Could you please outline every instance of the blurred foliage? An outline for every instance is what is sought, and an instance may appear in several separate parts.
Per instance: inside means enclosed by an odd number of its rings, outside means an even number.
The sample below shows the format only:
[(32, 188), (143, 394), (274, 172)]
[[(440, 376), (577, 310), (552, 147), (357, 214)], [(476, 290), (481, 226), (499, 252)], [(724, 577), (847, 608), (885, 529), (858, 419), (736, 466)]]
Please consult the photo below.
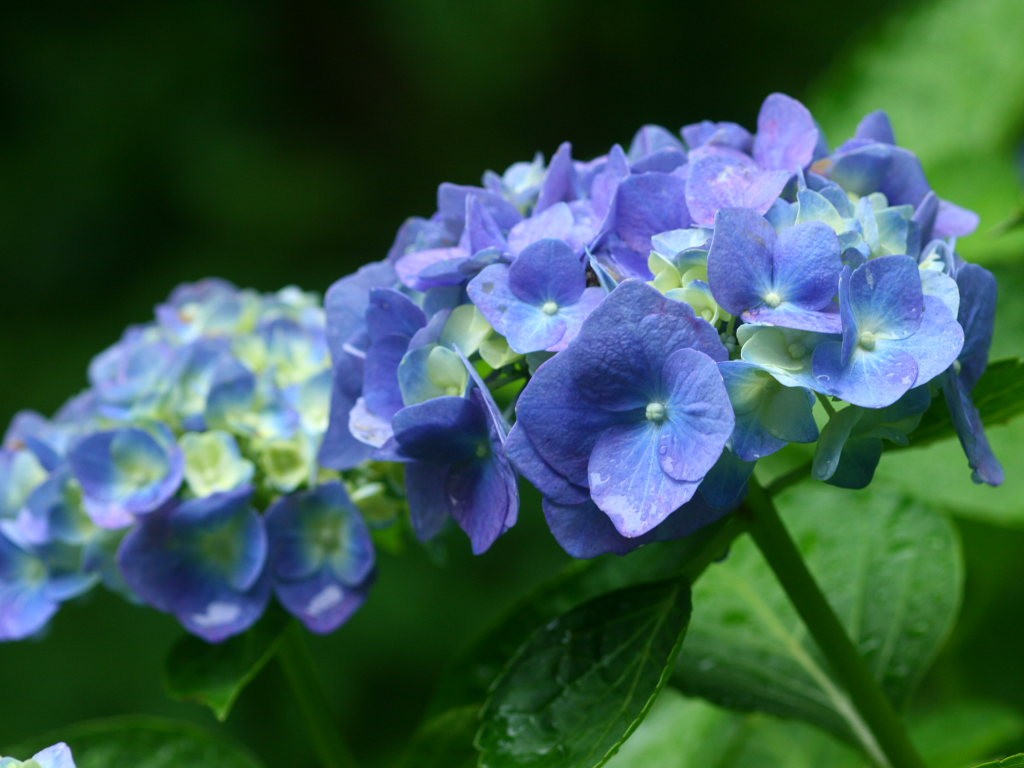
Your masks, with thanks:
[[(706, 116), (752, 124), (763, 95), (777, 89), (808, 100), (835, 142), (851, 132), (863, 111), (889, 109), (901, 142), (919, 151), (939, 193), (983, 213), (982, 229), (961, 244), (967, 256), (993, 264), (1002, 285), (994, 356), (1019, 355), (1024, 345), (1022, 230), (992, 233), (1020, 209), (1024, 12), (1019, 0), (865, 0), (816, 10), (799, 0), (635, 3), (628, 6), (591, 0), (456, 3), (449, 0), (389, 0), (375, 4), (195, 2), (92, 5), (61, 2), (7, 8), (0, 29), (0, 224), (6, 331), (0, 335), (0, 420), (27, 406), (49, 413), (84, 384), (87, 361), (180, 282), (214, 274), (266, 291), (291, 282), (317, 291), (363, 262), (382, 257), (403, 217), (431, 210), (439, 181), (467, 182), (571, 138), (581, 155), (599, 154), (647, 121), (675, 127)], [(372, 599), (341, 632), (311, 642), (346, 738), (367, 762), (388, 766), (423, 713), (442, 668), (521, 596), (567, 562), (542, 524), (531, 496), (521, 522), (486, 558), (476, 559), (455, 539), (443, 563), (414, 546), (398, 557), (384, 553)], [(998, 491), (974, 487), (953, 442), (883, 457), (884, 478), (957, 515), (967, 577), (961, 621), (911, 705), (920, 723), (945, 722), (937, 732), (978, 738), (973, 755), (1022, 749), (1024, 580), (1024, 426), (1018, 420), (991, 435), (1007, 468), (1008, 484)], [(0, 646), (0, 690), (15, 692), (0, 708), (0, 745), (11, 744), (78, 720), (139, 712), (215, 724), (204, 708), (170, 701), (161, 690), (161, 664), (180, 632), (172, 619), (103, 594), (67, 606), (41, 641)], [(271, 664), (242, 695), (224, 729), (269, 764), (300, 765), (311, 758), (278, 666)], [(696, 750), (714, 748), (711, 728), (754, 734), (729, 750), (843, 750), (802, 725), (728, 713), (674, 696), (663, 700), (651, 723), (697, 705), (705, 712), (689, 721)], [(990, 734), (950, 702), (988, 701)], [(944, 719), (959, 712), (965, 724), (958, 732)], [(626, 748), (643, 750), (642, 730)]]

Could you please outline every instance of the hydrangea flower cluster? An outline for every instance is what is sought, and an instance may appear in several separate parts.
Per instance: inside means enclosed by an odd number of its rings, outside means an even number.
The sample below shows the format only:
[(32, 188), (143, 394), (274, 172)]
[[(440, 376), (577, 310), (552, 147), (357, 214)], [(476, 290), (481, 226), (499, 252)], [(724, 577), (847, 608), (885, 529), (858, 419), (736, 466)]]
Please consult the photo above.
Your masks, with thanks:
[(68, 746), (62, 742), (48, 748), (38, 753), (28, 760), (20, 761), (11, 757), (0, 757), (0, 768), (76, 768), (72, 754)]
[(191, 632), (215, 643), (250, 627), (264, 612), (272, 595), (311, 630), (327, 633), (341, 625), (364, 600), (373, 577), (375, 553), (369, 530), (337, 473), (321, 472), (316, 457), (327, 422), (331, 372), (324, 313), (316, 297), (291, 288), (266, 296), (213, 279), (179, 287), (156, 311), (156, 321), (129, 329), (121, 340), (94, 359), (89, 370), (90, 388), (67, 403), (52, 420), (28, 411), (16, 415), (0, 448), (0, 639), (19, 639), (40, 631), (62, 603), (100, 583), (176, 617)]
[(624, 553), (648, 541), (681, 536), (724, 515), (741, 501), (756, 461), (794, 443), (817, 443), (813, 475), (833, 484), (858, 488), (870, 482), (885, 440), (904, 443), (937, 392), (943, 391), (977, 482), (999, 484), (1003, 472), (989, 447), (969, 393), (985, 369), (993, 327), (996, 285), (991, 273), (958, 257), (954, 244), (977, 226), (977, 216), (935, 195), (915, 154), (897, 145), (885, 113), (866, 116), (853, 138), (832, 149), (808, 109), (790, 97), (774, 93), (763, 103), (754, 133), (734, 123), (706, 122), (684, 127), (679, 135), (657, 126), (643, 126), (630, 143), (591, 160), (576, 160), (566, 143), (545, 163), (541, 157), (484, 176), (482, 186), (440, 185), (435, 214), (405, 222), (387, 258), (338, 281), (326, 295), (328, 338), (334, 365), (330, 423), (320, 456), (323, 465), (347, 470), (371, 459), (404, 463), (412, 525), (422, 539), (434, 537), (451, 518), (468, 534), (474, 552), (483, 552), (517, 520), (517, 474), (541, 491), (546, 519), (558, 542), (573, 556)]

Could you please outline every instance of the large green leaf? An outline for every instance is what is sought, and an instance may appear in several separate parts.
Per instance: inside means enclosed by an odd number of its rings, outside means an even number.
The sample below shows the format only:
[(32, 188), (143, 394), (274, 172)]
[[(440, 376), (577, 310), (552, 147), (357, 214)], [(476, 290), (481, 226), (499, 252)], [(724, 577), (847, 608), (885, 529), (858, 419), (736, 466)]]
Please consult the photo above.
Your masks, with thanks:
[(225, 720), (238, 696), (273, 656), (290, 618), (282, 610), (272, 609), (253, 628), (220, 644), (212, 645), (192, 635), (184, 635), (173, 645), (165, 662), (164, 683), (167, 693), (178, 700), (195, 702), (209, 707), (220, 721)]
[(992, 448), (1004, 466), (1006, 477), (1004, 484), (997, 488), (975, 484), (962, 449), (957, 440), (947, 440), (920, 449), (890, 451), (884, 456), (876, 473), (875, 484), (884, 484), (897, 488), (936, 509), (944, 509), (958, 516), (1007, 527), (1024, 528), (1024, 420), (1017, 420), (1011, 424), (986, 430)]
[(480, 768), (586, 768), (602, 765), (641, 721), (672, 670), (690, 615), (690, 587), (681, 578), (616, 590), (591, 600), (537, 630), (523, 646), (495, 684), (484, 711), (476, 743), (481, 752)]
[[(686, 698), (672, 688), (666, 688), (643, 723), (608, 763), (606, 768), (634, 768), (638, 766), (656, 766), (660, 768), (733, 768), (737, 766), (755, 766), (763, 768), (871, 768), (865, 758), (819, 730), (797, 721), (785, 721), (761, 714), (744, 715), (716, 707), (702, 700)], [(1024, 734), (1024, 718), (1010, 707), (986, 703), (965, 702), (910, 719), (911, 734), (929, 768), (960, 768), (1005, 746)]]
[(181, 768), (185, 766), (228, 768), (260, 768), (261, 764), (238, 746), (204, 729), (185, 723), (153, 717), (122, 717), (81, 723), (10, 749), (9, 754), (27, 757), (57, 741), (65, 741), (71, 748), (78, 768)]
[(899, 142), (919, 154), (931, 182), (940, 195), (979, 212), (983, 220), (980, 232), (957, 245), (970, 258), (1019, 257), (1024, 250), (1024, 230), (995, 238), (990, 231), (1011, 216), (1020, 203), (1020, 183), (1015, 171), (1014, 154), (1024, 126), (1024, 61), (1018, 44), (1024, 33), (1024, 5), (1017, 0), (944, 0), (922, 4), (911, 13), (894, 16), (879, 29), (871, 30), (852, 56), (846, 57), (819, 82), (810, 101), (815, 114), (834, 141), (847, 137), (864, 114), (883, 108), (891, 115)]
[[(954, 621), (960, 601), (962, 570), (956, 533), (947, 518), (911, 500), (874, 487), (870, 493), (856, 494), (816, 485), (792, 489), (778, 499), (787, 525), (822, 590), (889, 696), (899, 705), (904, 703), (945, 639)], [(728, 560), (711, 568), (694, 588), (695, 616), (679, 663), (677, 680), (684, 689), (726, 706), (803, 719), (870, 749), (871, 737), (751, 540), (737, 542)]]
[(651, 544), (625, 557), (609, 555), (587, 561), (575, 561), (560, 575), (521, 601), (500, 621), (456, 660), (443, 676), (430, 710), (435, 714), (466, 705), (482, 706), (491, 685), (511, 658), (532, 633), (544, 624), (600, 594), (635, 584), (657, 581), (673, 576), (700, 558), (719, 554), (725, 547), (720, 542), (727, 539), (737, 531), (736, 520), (729, 519), (708, 527), (682, 540)]

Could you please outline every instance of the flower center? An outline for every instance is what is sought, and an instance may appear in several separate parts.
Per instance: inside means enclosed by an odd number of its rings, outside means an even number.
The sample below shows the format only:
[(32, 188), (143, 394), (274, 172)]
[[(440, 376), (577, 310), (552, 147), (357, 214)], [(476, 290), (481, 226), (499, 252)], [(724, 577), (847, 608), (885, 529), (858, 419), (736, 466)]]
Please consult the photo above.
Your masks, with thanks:
[(646, 406), (645, 413), (645, 418), (649, 421), (659, 424), (665, 421), (667, 417), (667, 409), (664, 403), (658, 402), (651, 402)]
[(547, 300), (541, 307), (542, 312), (550, 316), (554, 315), (558, 312), (559, 306), (557, 303), (551, 300)]
[(764, 295), (764, 301), (767, 306), (771, 308), (776, 308), (781, 304), (783, 299), (780, 294), (773, 290)]
[(871, 351), (875, 349), (876, 343), (876, 337), (874, 333), (869, 331), (864, 331), (860, 333), (858, 340), (858, 345), (863, 349), (867, 351)]

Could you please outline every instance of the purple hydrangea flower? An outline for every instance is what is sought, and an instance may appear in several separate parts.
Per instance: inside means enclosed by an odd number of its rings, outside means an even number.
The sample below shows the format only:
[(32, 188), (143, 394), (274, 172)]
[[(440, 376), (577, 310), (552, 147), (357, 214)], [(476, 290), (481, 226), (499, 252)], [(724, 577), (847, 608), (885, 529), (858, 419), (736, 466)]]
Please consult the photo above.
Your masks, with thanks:
[(331, 482), (310, 491), (282, 497), (267, 510), (266, 520), (270, 557), (270, 570), (274, 591), (283, 605), (313, 632), (331, 633), (347, 620), (365, 601), (373, 575), (375, 556), (369, 530), (341, 483)]
[(553, 489), (539, 488), (546, 496), (564, 492), (564, 486), (588, 489), (590, 497), (623, 536), (632, 537), (645, 534), (693, 497), (702, 479), (719, 458), (735, 423), (717, 363), (727, 355), (711, 326), (696, 318), (689, 306), (664, 299), (654, 289), (630, 280), (620, 285), (588, 320), (567, 350), (541, 366), (525, 390), (517, 407), (518, 423), (543, 462), (549, 466)]
[(268, 542), (263, 520), (251, 505), (252, 488), (248, 487), (175, 504), (144, 518), (125, 537), (118, 552), (118, 563), (130, 588), (149, 605), (174, 615), (191, 632), (211, 642), (220, 642), (247, 629), (262, 615), (270, 596), (270, 581), (267, 563)]
[(498, 333), (506, 337), (511, 348), (518, 353), (562, 350), (574, 338), (587, 315), (600, 303), (606, 293), (601, 288), (586, 287), (585, 267), (573, 251), (562, 240), (544, 239), (532, 244), (520, 254), (510, 267), (497, 263), (484, 269), (468, 286), (469, 297)]

